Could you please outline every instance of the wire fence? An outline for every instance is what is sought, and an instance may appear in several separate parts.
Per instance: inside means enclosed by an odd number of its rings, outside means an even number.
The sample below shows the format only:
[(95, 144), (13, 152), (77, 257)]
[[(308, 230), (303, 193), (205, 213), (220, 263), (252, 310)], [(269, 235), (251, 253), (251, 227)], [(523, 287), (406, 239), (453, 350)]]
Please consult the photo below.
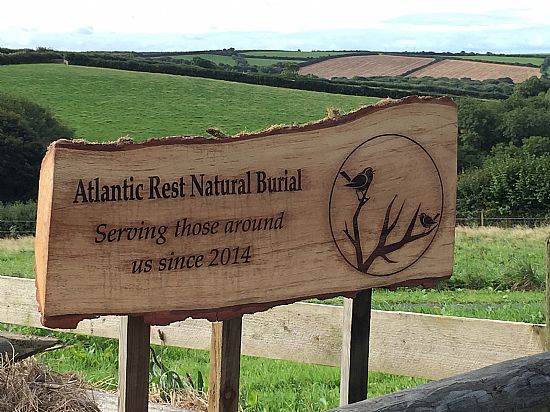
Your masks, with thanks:
[(457, 216), (456, 221), (456, 225), (469, 226), (484, 226), (501, 227), (503, 228), (520, 226), (533, 228), (537, 227), (548, 226), (550, 225), (550, 217), (537, 218), (529, 217), (519, 217), (487, 216), (484, 211), (480, 211), (467, 217), (463, 217)]
[(543, 219), (537, 218), (508, 217), (502, 217), (484, 218), (484, 222), (480, 218), (470, 217), (466, 218), (462, 217), (457, 217), (456, 222), (457, 225), (466, 226), (473, 226), (471, 227), (479, 226), (483, 227), (486, 226), (501, 227), (503, 228), (520, 226), (533, 228), (537, 227), (550, 226), (550, 218)]
[[(482, 211), (476, 215), (465, 217), (456, 217), (456, 224), (461, 226), (478, 227), (488, 226), (506, 228), (519, 226), (532, 228), (546, 226), (550, 226), (550, 217), (544, 218), (516, 217), (486, 217)], [(32, 220), (0, 220), (0, 238), (9, 238), (34, 235), (36, 228), (36, 222)]]
[(0, 238), (17, 237), (26, 236), (35, 234), (36, 226), (36, 222), (33, 220), (0, 220)]

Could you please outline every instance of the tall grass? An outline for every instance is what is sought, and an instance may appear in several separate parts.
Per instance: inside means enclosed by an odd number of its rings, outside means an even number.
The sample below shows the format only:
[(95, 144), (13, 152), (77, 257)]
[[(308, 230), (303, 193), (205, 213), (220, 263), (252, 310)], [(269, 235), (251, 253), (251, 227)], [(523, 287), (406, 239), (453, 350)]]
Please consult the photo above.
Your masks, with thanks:
[(441, 283), (439, 287), (479, 289), (489, 287), (497, 290), (540, 289), (544, 286), (546, 277), (546, 254), (545, 239), (550, 236), (550, 227), (541, 227), (532, 229), (519, 227), (507, 229), (492, 227), (481, 227), (475, 228), (459, 227), (456, 232), (455, 259), (453, 275), (451, 279)]

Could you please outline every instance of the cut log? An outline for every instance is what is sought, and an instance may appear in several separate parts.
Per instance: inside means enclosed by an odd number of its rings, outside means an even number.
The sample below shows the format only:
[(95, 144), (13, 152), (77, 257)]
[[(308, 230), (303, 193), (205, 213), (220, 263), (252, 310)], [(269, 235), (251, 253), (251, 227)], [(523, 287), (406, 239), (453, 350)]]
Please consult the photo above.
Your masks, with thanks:
[(7, 359), (12, 362), (16, 362), (42, 352), (58, 348), (62, 346), (60, 341), (54, 338), (46, 337), (41, 337), (20, 335), (6, 332), (0, 332), (0, 358)]
[(442, 411), (464, 412), (479, 411), (550, 411), (550, 351), (540, 354), (507, 361), (477, 370), (406, 390), (334, 409), (333, 411), (362, 412)]

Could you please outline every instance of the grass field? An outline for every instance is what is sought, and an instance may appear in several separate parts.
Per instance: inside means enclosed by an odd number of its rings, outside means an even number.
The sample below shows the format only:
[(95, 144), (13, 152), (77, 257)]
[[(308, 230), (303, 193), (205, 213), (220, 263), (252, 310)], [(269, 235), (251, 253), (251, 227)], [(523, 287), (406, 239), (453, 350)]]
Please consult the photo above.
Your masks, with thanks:
[(278, 63), (289, 64), (298, 64), (303, 62), (306, 60), (284, 60), (273, 58), (274, 59), (254, 58), (253, 57), (249, 58), (247, 57), (246, 59), (250, 65), (259, 66), (270, 66)]
[(308, 58), (317, 58), (325, 56), (340, 55), (348, 54), (353, 52), (337, 51), (310, 51), (306, 52), (298, 51), (281, 51), (259, 50), (252, 51), (242, 51), (238, 53), (240, 53), (249, 56), (281, 57)]
[(194, 57), (198, 57), (204, 59), (209, 60), (217, 64), (224, 64), (232, 66), (236, 66), (236, 62), (231, 56), (208, 53), (202, 54), (201, 52), (196, 54), (187, 54), (168, 56), (175, 59), (180, 59), (187, 60), (191, 61)]
[[(191, 61), (195, 57), (199, 57), (204, 59), (209, 60), (217, 64), (225, 64), (231, 66), (236, 66), (237, 62), (230, 56), (208, 53), (203, 54), (197, 53), (199, 54), (188, 54), (169, 56), (172, 58), (177, 59), (181, 59)], [(270, 66), (279, 63), (290, 63), (297, 64), (306, 61), (305, 59), (301, 60), (292, 60), (278, 59), (277, 56), (273, 56), (273, 58), (260, 58), (248, 57), (244, 59), (251, 65), (263, 67), (264, 66)], [(260, 56), (264, 56), (261, 53)]]
[[(550, 235), (550, 227), (531, 229), (463, 228), (457, 228), (456, 255), (453, 278), (441, 290), (399, 289), (395, 291), (375, 290), (373, 296), (373, 309), (394, 310), (445, 315), (540, 323), (545, 322), (545, 238)], [(339, 370), (335, 368), (243, 356), (241, 370), (241, 405), (248, 411), (319, 411), (323, 411), (338, 404)], [(40, 360), (59, 372), (76, 371), (87, 380), (103, 388), (115, 389), (117, 381), (117, 343), (113, 340), (55, 333), (68, 344), (67, 348), (40, 355)], [(196, 379), (198, 372), (208, 377), (209, 355), (205, 351), (170, 348), (157, 348), (164, 365), (182, 375), (188, 373)], [(0, 255), (2, 272), (18, 273), (26, 277), (32, 277), (32, 237), (15, 240), (0, 240)], [(424, 383), (424, 379), (372, 373), (369, 382), (369, 392), (373, 397)], [(53, 334), (42, 330), (34, 330), (0, 324), (0, 328), (39, 334)], [(341, 298), (335, 298), (324, 303), (341, 304)], [(479, 288), (474, 290), (459, 286)], [(527, 288), (534, 290), (512, 290)]]
[(252, 131), (268, 127), (273, 124), (301, 123), (323, 118), (326, 114), (327, 107), (332, 106), (348, 111), (379, 100), (375, 98), (329, 94), (228, 82), (208, 79), (73, 66), (36, 64), (0, 66), (0, 90), (24, 96), (49, 108), (64, 123), (75, 129), (77, 137), (95, 141), (109, 141), (128, 134), (136, 140), (173, 135), (205, 135), (206, 128), (217, 127), (229, 135), (245, 130)]
[[(484, 55), (477, 55), (475, 56), (453, 56), (452, 58), (462, 59), (467, 60), (473, 60), (491, 62), (513, 63), (526, 64), (533, 64), (539, 66), (544, 62), (544, 58), (538, 57), (520, 57), (506, 56)], [(445, 57), (444, 55), (440, 57)]]

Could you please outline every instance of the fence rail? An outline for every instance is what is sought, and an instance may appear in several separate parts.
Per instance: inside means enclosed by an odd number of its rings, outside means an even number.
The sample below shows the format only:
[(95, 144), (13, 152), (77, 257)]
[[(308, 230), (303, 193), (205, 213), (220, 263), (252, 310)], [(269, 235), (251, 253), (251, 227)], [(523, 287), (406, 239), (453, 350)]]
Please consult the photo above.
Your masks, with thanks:
[[(440, 379), (500, 362), (545, 351), (546, 329), (544, 325), (396, 312), (373, 311), (372, 318), (369, 370), (432, 379)], [(246, 355), (333, 366), (339, 366), (342, 341), (343, 307), (303, 303), (276, 307), (267, 311), (243, 316), (242, 353)], [(41, 328), (35, 297), (34, 280), (0, 276), (0, 322)], [(151, 343), (179, 347), (209, 350), (210, 344), (211, 324), (205, 320), (189, 319), (166, 326), (152, 328)], [(111, 338), (119, 338), (120, 319), (114, 315), (81, 322), (77, 329), (68, 332)]]

